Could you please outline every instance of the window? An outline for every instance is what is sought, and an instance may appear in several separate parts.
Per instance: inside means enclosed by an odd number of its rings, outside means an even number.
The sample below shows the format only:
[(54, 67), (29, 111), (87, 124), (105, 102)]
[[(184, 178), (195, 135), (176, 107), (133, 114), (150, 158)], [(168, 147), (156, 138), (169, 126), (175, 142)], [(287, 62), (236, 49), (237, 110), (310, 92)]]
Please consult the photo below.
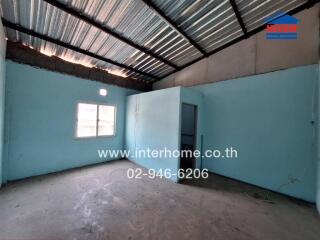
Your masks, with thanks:
[(98, 124), (98, 136), (110, 136), (114, 135), (115, 121), (115, 107), (113, 106), (99, 105)]
[(78, 103), (77, 119), (76, 126), (76, 137), (81, 138), (91, 137), (104, 136), (115, 136), (115, 118), (116, 110), (115, 106), (103, 105), (96, 104)]
[(79, 103), (78, 105), (77, 120), (77, 131), (76, 136), (79, 137), (92, 137), (96, 136), (97, 132), (96, 128), (97, 116), (97, 105), (95, 104), (91, 104)]

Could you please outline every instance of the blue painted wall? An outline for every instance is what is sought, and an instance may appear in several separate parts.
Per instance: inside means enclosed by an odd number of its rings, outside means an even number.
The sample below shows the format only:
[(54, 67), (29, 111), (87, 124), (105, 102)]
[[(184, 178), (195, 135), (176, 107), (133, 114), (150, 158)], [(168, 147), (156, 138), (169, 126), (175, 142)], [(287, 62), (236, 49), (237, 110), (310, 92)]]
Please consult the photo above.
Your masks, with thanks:
[[(137, 150), (147, 149), (156, 150), (162, 150), (166, 148), (169, 150), (180, 150), (180, 144), (181, 138), (180, 134), (181, 122), (181, 108), (182, 102), (196, 105), (198, 106), (199, 116), (197, 138), (197, 145), (200, 149), (200, 137), (202, 133), (202, 120), (201, 116), (202, 108), (202, 98), (201, 94), (189, 89), (178, 87), (167, 89), (129, 96), (127, 100), (126, 142), (126, 149), (133, 153)], [(163, 170), (170, 169), (172, 174), (177, 174), (180, 164), (180, 157), (164, 158), (151, 158), (140, 156), (131, 156), (130, 159), (136, 163), (149, 169)], [(171, 180), (178, 182), (177, 175), (172, 175)], [(197, 166), (200, 166), (200, 157), (197, 161)]]
[[(318, 78), (317, 65), (296, 68), (250, 77), (211, 84), (197, 86), (189, 89), (175, 88), (130, 96), (127, 100), (127, 122), (125, 120), (126, 96), (135, 93), (134, 91), (85, 80), (24, 65), (14, 63), (9, 61), (6, 65), (6, 146), (4, 178), (10, 180), (101, 162), (97, 154), (97, 149), (124, 149), (124, 126), (126, 122), (126, 148), (130, 150), (147, 148), (160, 149), (166, 147), (170, 149), (180, 149), (180, 111), (182, 102), (199, 105), (200, 113), (197, 140), (199, 145), (201, 133), (204, 133), (204, 149), (221, 149), (232, 146), (238, 150), (239, 159), (204, 159), (203, 166), (214, 172), (309, 201), (316, 202), (316, 174), (317, 164), (314, 131), (315, 127), (311, 123), (314, 113), (313, 106), (315, 87)], [(74, 138), (76, 106), (78, 101), (90, 101), (117, 105), (117, 135), (113, 138), (85, 139), (78, 140)], [(170, 168), (174, 172), (179, 168), (179, 159), (133, 159), (135, 162), (148, 168)], [(98, 96), (99, 87), (107, 87), (110, 94), (106, 97)], [(178, 181), (174, 176), (171, 180)]]
[(204, 166), (213, 172), (302, 199), (315, 202), (316, 198), (316, 172), (317, 164), (315, 144), (315, 125), (311, 124), (314, 112), (313, 104), (315, 92), (315, 84), (318, 78), (317, 65), (311, 65), (249, 77), (193, 87), (204, 95), (205, 108), (204, 149), (217, 149), (221, 150), (231, 146), (238, 150), (238, 159), (204, 159)]
[[(92, 164), (111, 159), (100, 159), (97, 153), (97, 149), (123, 149), (124, 143), (125, 110), (126, 96), (138, 92), (97, 82), (81, 79), (71, 76), (34, 68), (29, 66), (7, 61), (6, 96), (6, 143), (5, 179), (12, 180)], [(117, 113), (116, 136), (87, 139), (75, 139), (75, 125), (76, 107), (78, 101), (113, 104), (117, 106)], [(105, 98), (98, 94), (99, 88), (108, 88), (108, 94)]]
[[(167, 89), (129, 96), (127, 100), (126, 142), (126, 149), (133, 153), (140, 150), (147, 149), (161, 150), (166, 148), (170, 150), (179, 149), (180, 142), (180, 87)], [(142, 156), (134, 156), (134, 153), (129, 159), (136, 163), (149, 169), (151, 168), (157, 170), (171, 169), (172, 174), (176, 174), (178, 169), (179, 159), (174, 157), (150, 158)], [(172, 176), (172, 181), (177, 181), (177, 176)]]
[(6, 42), (3, 27), (0, 19), (0, 187), (2, 183), (2, 174), (3, 162), (3, 158), (4, 152), (3, 154), (4, 144), (4, 119), (5, 99), (5, 62), (6, 46)]

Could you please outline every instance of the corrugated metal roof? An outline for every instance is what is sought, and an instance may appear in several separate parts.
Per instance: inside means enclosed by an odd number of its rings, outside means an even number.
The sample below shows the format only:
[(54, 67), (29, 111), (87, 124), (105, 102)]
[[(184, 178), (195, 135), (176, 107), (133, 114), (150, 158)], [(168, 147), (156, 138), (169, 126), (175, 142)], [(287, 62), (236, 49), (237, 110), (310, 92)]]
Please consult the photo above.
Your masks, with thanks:
[[(1, 0), (1, 14), (7, 21), (12, 22), (50, 37), (131, 67), (160, 78), (174, 71), (173, 67), (147, 53), (141, 51), (94, 26), (60, 9), (49, 4), (43, 0)], [(184, 35), (167, 22), (153, 9), (140, 0), (57, 0), (61, 3), (73, 9), (122, 36), (177, 66), (181, 67), (204, 56)], [(239, 37), (245, 35), (229, 0), (153, 0), (152, 3), (177, 25), (180, 29), (207, 53), (211, 52)], [(152, 80), (152, 78), (136, 72), (113, 65), (31, 36), (7, 28), (6, 32), (9, 40), (20, 42), (46, 54), (53, 55), (88, 66), (96, 66), (118, 74), (146, 80)], [(235, 0), (235, 1), (248, 33), (264, 24), (267, 17), (279, 11), (287, 12), (307, 2), (306, 0)]]
[(247, 0), (236, 0), (238, 7), (247, 29), (250, 31), (259, 27), (264, 24), (267, 18), (276, 13), (281, 12), (288, 12), (293, 9), (307, 2), (307, 0), (270, 0), (253, 0), (255, 1)]
[(223, 44), (229, 40), (229, 35), (239, 31), (234, 35), (239, 36), (241, 33), (241, 29), (234, 12), (230, 4), (229, 0), (220, 0), (198, 1), (184, 1), (156, 0), (155, 2), (158, 6), (160, 8), (167, 13), (169, 17), (173, 19), (187, 34), (200, 44), (200, 46), (208, 52)]

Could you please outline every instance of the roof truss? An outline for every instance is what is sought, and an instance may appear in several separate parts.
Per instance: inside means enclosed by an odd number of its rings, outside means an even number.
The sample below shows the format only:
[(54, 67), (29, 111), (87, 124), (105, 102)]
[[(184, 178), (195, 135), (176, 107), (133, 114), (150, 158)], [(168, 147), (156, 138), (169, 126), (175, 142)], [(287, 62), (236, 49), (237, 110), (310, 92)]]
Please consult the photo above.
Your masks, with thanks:
[(29, 29), (23, 27), (17, 24), (8, 21), (3, 18), (2, 17), (2, 22), (5, 27), (21, 32), (26, 34), (49, 42), (71, 50), (88, 56), (105, 62), (111, 64), (115, 65), (130, 71), (149, 77), (153, 79), (159, 79), (158, 77), (148, 73), (139, 70), (127, 65), (119, 63), (110, 59), (101, 56), (88, 51), (74, 46), (72, 45), (50, 37), (46, 35), (41, 34)]

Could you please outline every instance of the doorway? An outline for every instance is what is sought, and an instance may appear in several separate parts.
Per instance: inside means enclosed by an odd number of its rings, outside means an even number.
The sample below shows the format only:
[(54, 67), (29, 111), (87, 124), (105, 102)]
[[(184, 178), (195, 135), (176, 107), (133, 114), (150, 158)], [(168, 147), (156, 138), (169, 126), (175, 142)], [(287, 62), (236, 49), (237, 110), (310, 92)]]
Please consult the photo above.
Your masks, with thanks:
[[(196, 149), (197, 124), (197, 106), (192, 104), (182, 103), (181, 114), (181, 151), (186, 150), (194, 152)], [(186, 156), (185, 155), (180, 157), (180, 168), (184, 170), (189, 169), (194, 169), (196, 166), (196, 162), (194, 157), (189, 154)]]

